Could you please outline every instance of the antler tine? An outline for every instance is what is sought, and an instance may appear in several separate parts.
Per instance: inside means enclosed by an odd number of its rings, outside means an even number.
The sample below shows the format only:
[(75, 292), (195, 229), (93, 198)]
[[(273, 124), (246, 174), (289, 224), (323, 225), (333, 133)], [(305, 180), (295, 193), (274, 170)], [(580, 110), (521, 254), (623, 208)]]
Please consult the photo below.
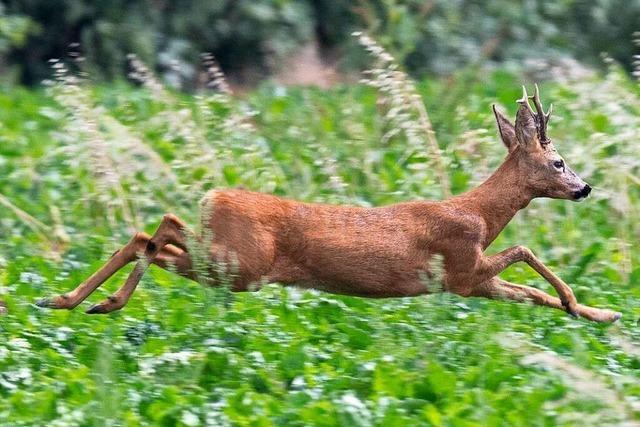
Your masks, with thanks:
[(543, 125), (546, 125), (546, 116), (543, 109), (540, 99), (539, 89), (537, 84), (535, 84), (535, 90), (533, 98), (534, 104), (538, 114), (541, 120)]
[(526, 88), (523, 84), (522, 88), (523, 92), (522, 98), (517, 100), (518, 103), (524, 106), (526, 106), (530, 113), (535, 117), (535, 114), (531, 108), (531, 107), (528, 101), (529, 97), (526, 90)]
[(550, 104), (548, 111), (545, 115), (544, 113), (545, 121), (545, 123), (548, 123), (549, 120), (553, 109), (553, 104)]

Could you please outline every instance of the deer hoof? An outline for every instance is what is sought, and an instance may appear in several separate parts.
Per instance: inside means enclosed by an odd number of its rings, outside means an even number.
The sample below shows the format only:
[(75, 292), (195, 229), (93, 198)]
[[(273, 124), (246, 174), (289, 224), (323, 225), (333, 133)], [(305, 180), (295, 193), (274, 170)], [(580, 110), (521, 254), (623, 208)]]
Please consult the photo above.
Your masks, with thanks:
[(35, 305), (42, 308), (59, 309), (70, 309), (74, 307), (68, 305), (67, 301), (67, 297), (62, 295), (54, 298), (42, 298), (36, 301)]
[(65, 294), (52, 298), (44, 298), (37, 300), (35, 304), (39, 307), (43, 308), (58, 309), (68, 309), (70, 310), (76, 307), (77, 303), (69, 303), (69, 296)]
[(620, 319), (622, 315), (620, 312), (616, 312), (608, 310), (602, 310), (602, 314), (597, 318), (593, 320), (595, 320), (599, 322), (606, 323), (614, 323), (616, 322)]
[(101, 303), (97, 303), (99, 304), (95, 304), (88, 308), (85, 312), (87, 314), (103, 314), (108, 312), (105, 306)]
[(35, 303), (36, 306), (43, 308), (56, 308), (54, 307), (53, 306), (53, 300), (49, 298), (40, 298), (42, 299), (38, 299)]
[(582, 306), (580, 308), (582, 316), (586, 319), (597, 322), (604, 323), (615, 323), (620, 319), (622, 315), (621, 313), (605, 309), (600, 309)]
[(88, 314), (104, 314), (112, 312), (118, 310), (122, 307), (118, 302), (116, 297), (111, 296), (104, 301), (100, 303), (95, 304), (87, 309), (86, 312)]

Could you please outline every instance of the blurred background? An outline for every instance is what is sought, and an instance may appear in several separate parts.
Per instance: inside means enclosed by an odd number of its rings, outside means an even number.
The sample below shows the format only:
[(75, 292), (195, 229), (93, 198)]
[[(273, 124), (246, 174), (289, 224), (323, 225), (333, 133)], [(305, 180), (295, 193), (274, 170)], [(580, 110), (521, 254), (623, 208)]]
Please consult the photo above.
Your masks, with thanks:
[[(9, 313), (0, 317), (0, 425), (15, 426), (422, 426), (637, 425), (640, 421), (640, 189), (640, 45), (640, 0), (423, 0), (112, 0), (0, 0), (0, 297)], [(513, 245), (526, 245), (573, 289), (579, 302), (624, 313), (615, 325), (593, 324), (547, 308), (445, 294), (405, 299), (366, 299), (267, 285), (258, 292), (234, 294), (225, 285), (209, 289), (152, 265), (125, 308), (106, 316), (87, 316), (83, 310), (107, 297), (123, 283), (131, 267), (124, 268), (72, 312), (38, 309), (34, 301), (69, 291), (93, 273), (138, 230), (153, 234), (164, 213), (172, 212), (198, 230), (198, 202), (207, 189), (241, 187), (311, 202), (375, 206), (419, 199), (439, 199), (467, 191), (490, 176), (507, 154), (497, 135), (492, 103), (513, 119), (523, 86), (538, 82), (544, 107), (554, 104), (548, 134), (569, 165), (595, 189), (584, 203), (537, 199), (515, 217), (486, 252), (490, 255)], [(552, 287), (526, 265), (515, 264), (500, 277), (555, 293)], [(205, 251), (190, 248), (199, 274), (218, 268)]]
[(461, 67), (479, 63), (506, 66), (523, 65), (528, 60), (573, 58), (595, 67), (602, 67), (601, 54), (605, 53), (630, 70), (634, 51), (632, 36), (640, 21), (640, 0), (561, 1), (541, 0), (517, 2), (505, 0), (403, 0), (215, 0), (140, 0), (103, 2), (80, 0), (6, 0), (0, 3), (0, 68), (3, 78), (12, 82), (35, 85), (51, 75), (48, 59), (67, 57), (71, 44), (79, 44), (92, 79), (107, 80), (122, 78), (127, 72), (127, 55), (132, 53), (175, 86), (188, 88), (198, 84), (199, 55), (204, 52), (213, 53), (232, 83), (252, 86), (266, 77), (277, 76), (286, 81), (326, 85), (363, 66), (363, 54), (350, 34), (355, 30), (364, 31), (377, 38), (414, 77), (430, 74), (446, 75)]

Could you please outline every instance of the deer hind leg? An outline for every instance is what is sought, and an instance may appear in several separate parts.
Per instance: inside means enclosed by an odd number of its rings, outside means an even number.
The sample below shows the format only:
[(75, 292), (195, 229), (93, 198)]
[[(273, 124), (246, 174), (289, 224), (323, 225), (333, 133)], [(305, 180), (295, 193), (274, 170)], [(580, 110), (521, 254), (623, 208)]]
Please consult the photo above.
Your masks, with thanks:
[(40, 300), (36, 303), (38, 306), (56, 309), (73, 309), (83, 301), (93, 292), (120, 269), (138, 258), (138, 254), (145, 250), (146, 245), (150, 238), (148, 234), (138, 231), (126, 245), (114, 253), (108, 262), (86, 280), (70, 292), (50, 299), (46, 298)]
[[(136, 264), (133, 271), (129, 275), (125, 283), (113, 294), (101, 302), (96, 304), (87, 309), (86, 313), (91, 314), (103, 314), (118, 310), (124, 307), (128, 302), (140, 281), (148, 266), (150, 260), (144, 259), (140, 259)], [(168, 243), (152, 258), (151, 263), (156, 265), (166, 270), (174, 272), (186, 278), (197, 281), (197, 277), (192, 268), (192, 263), (190, 255), (186, 252)]]
[[(566, 308), (559, 298), (550, 295), (538, 289), (526, 286), (514, 284), (496, 277), (495, 277), (474, 287), (467, 293), (463, 296), (475, 296), (496, 299), (512, 300), (520, 302), (530, 302), (534, 304), (563, 310)], [(609, 310), (604, 310), (577, 304), (576, 307), (576, 314), (589, 320), (599, 322), (615, 322), (621, 317), (620, 313)]]
[[(151, 254), (148, 247), (152, 237), (145, 233), (141, 232), (136, 233), (126, 245), (114, 253), (109, 261), (101, 268), (71, 292), (49, 299), (41, 299), (36, 304), (41, 307), (60, 309), (73, 309), (83, 301), (93, 292), (120, 269), (139, 258), (139, 254), (147, 253), (147, 266), (149, 261), (153, 263), (156, 256), (162, 253), (157, 263), (162, 263), (163, 256), (176, 256), (170, 252), (162, 254), (163, 246), (175, 243), (179, 246), (186, 247), (186, 236), (182, 233), (175, 233), (175, 228), (180, 225), (183, 230), (188, 230), (181, 221), (171, 214), (166, 214), (154, 237), (161, 237), (162, 247), (157, 243), (153, 244)], [(179, 266), (187, 264), (187, 259), (173, 258), (171, 263), (175, 265), (180, 274)], [(137, 266), (132, 275), (141, 277), (146, 269), (141, 266)], [(190, 274), (188, 270), (182, 271), (186, 277)]]
[(156, 264), (165, 269), (175, 268), (177, 273), (183, 276), (198, 281), (192, 270), (192, 261), (187, 249), (187, 234), (199, 240), (178, 217), (172, 214), (166, 214), (154, 235), (149, 238), (144, 246), (144, 259), (139, 260), (122, 287), (109, 297), (103, 301), (90, 307), (86, 312), (90, 314), (102, 314), (121, 309), (129, 300), (147, 269), (150, 263)]
[(190, 238), (199, 243), (201, 240), (195, 233), (188, 228), (188, 226), (175, 215), (170, 213), (164, 215), (162, 221), (157, 230), (146, 245), (145, 254), (149, 260), (162, 249), (167, 244), (171, 244), (181, 249), (185, 252), (188, 252), (187, 247), (187, 240)]

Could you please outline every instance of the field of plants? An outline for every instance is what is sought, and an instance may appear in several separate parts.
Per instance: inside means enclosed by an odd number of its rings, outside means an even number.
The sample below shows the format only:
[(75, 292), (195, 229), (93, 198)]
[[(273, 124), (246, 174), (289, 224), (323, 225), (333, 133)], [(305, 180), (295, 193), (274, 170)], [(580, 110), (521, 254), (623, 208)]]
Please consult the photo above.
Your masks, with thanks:
[[(484, 180), (507, 154), (498, 138), (490, 105), (497, 102), (513, 118), (522, 84), (534, 81), (520, 73), (466, 69), (448, 78), (413, 83), (371, 44), (369, 48), (378, 59), (366, 82), (326, 90), (283, 87), (267, 84), (245, 95), (233, 95), (213, 68), (211, 90), (193, 95), (176, 94), (160, 83), (136, 59), (132, 81), (97, 86), (62, 63), (52, 63), (54, 76), (47, 90), (7, 89), (0, 93), (0, 294), (9, 312), (0, 318), (0, 425), (138, 425), (341, 426), (602, 425), (640, 422), (640, 250), (638, 246), (640, 215), (640, 86), (613, 64), (600, 76), (581, 69), (550, 70), (541, 87), (543, 102), (555, 104), (549, 133), (568, 164), (595, 188), (583, 204), (537, 199), (513, 221), (489, 249), (490, 254), (516, 244), (526, 245), (572, 287), (581, 303), (622, 311), (624, 317), (614, 325), (594, 324), (548, 308), (440, 294), (410, 299), (370, 300), (271, 286), (254, 293), (232, 294), (225, 287), (209, 289), (152, 266), (125, 309), (106, 316), (88, 316), (83, 310), (111, 294), (123, 281), (129, 270), (115, 276), (73, 312), (38, 309), (34, 301), (72, 289), (96, 269), (138, 229), (153, 233), (164, 212), (173, 212), (197, 227), (197, 202), (208, 188), (241, 186), (303, 200), (371, 206), (460, 193)], [(554, 293), (550, 286), (525, 265), (515, 265), (502, 277)]]

